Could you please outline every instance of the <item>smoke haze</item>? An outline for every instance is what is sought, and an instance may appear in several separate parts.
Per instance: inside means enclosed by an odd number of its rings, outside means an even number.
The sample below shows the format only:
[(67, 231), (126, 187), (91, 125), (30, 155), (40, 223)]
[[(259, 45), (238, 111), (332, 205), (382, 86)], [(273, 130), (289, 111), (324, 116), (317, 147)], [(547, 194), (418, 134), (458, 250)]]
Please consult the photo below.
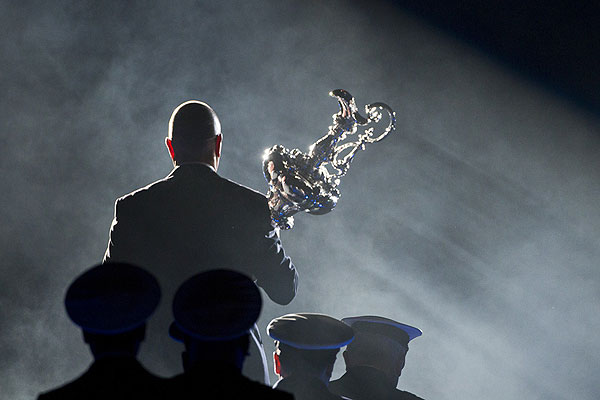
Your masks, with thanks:
[[(326, 94), (337, 87), (350, 91), (360, 105), (381, 100), (397, 110), (397, 132), (359, 153), (340, 187), (342, 195), (335, 211), (323, 216), (299, 215), (293, 230), (282, 233), (283, 244), (300, 271), (298, 298), (285, 307), (266, 302), (259, 324), (263, 330), (270, 319), (288, 312), (322, 312), (338, 317), (366, 314), (381, 315), (420, 327), (425, 334), (412, 342), (399, 387), (427, 399), (597, 399), (600, 344), (595, 335), (600, 329), (600, 205), (600, 121), (466, 46), (386, 4), (342, 1), (104, 2), (78, 1), (2, 2), (0, 56), (2, 149), (2, 278), (0, 282), (0, 375), (2, 399), (27, 399), (78, 376), (92, 360), (78, 330), (67, 318), (62, 302), (66, 288), (78, 273), (100, 261), (106, 246), (115, 198), (167, 175), (172, 167), (163, 142), (171, 110), (186, 99), (200, 99), (212, 105), (221, 118), (225, 141), (219, 174), (266, 193), (260, 160), (264, 149), (276, 144), (303, 150), (325, 133), (338, 104)], [(337, 364), (334, 376), (342, 374), (344, 364)]]

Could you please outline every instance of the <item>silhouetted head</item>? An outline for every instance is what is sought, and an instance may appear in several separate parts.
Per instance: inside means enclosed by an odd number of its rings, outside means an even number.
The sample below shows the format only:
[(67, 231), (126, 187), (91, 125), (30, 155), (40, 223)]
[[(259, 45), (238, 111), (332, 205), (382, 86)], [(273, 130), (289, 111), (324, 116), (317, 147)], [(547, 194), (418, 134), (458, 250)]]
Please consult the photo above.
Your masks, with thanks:
[(285, 315), (272, 320), (267, 327), (267, 334), (274, 339), (276, 348), (273, 354), (276, 374), (283, 378), (295, 375), (320, 379), (324, 384), (328, 384), (339, 349), (352, 341), (354, 335), (352, 329), (341, 321), (323, 314), (299, 313)]
[(308, 350), (300, 349), (275, 341), (275, 349), (273, 355), (275, 373), (282, 378), (288, 377), (292, 375), (310, 377), (315, 377), (327, 384), (331, 376), (339, 349)]
[(143, 324), (132, 330), (116, 334), (102, 334), (89, 332), (84, 330), (83, 333), (84, 340), (88, 345), (93, 355), (96, 360), (111, 357), (136, 357), (141, 343), (145, 338), (146, 324)]
[(106, 263), (91, 268), (76, 278), (68, 288), (65, 298), (65, 306), (70, 319), (82, 329), (85, 342), (89, 345), (95, 358), (118, 356), (135, 357), (141, 343), (144, 339), (147, 320), (155, 310), (160, 300), (160, 289), (157, 281), (149, 272), (133, 265), (121, 263)]
[(250, 330), (258, 319), (262, 305), (261, 295), (257, 287), (251, 279), (245, 275), (235, 271), (220, 269), (205, 272), (195, 275), (182, 284), (176, 293), (173, 302), (174, 321), (171, 325), (169, 333), (173, 339), (184, 342), (187, 351), (183, 355), (184, 369), (188, 370), (198, 366), (217, 363), (233, 366), (241, 371), (245, 357), (248, 351)]
[(206, 163), (217, 169), (221, 153), (222, 134), (220, 122), (216, 114), (208, 104), (195, 100), (189, 100), (178, 106), (173, 112), (170, 119), (168, 136), (165, 141), (174, 165), (179, 165), (187, 163)]
[(348, 317), (341, 320), (353, 328), (355, 333), (355, 339), (347, 348), (343, 355), (347, 369), (359, 366), (368, 366), (384, 372), (392, 385), (396, 386), (404, 366), (409, 341), (423, 334), (418, 328), (397, 322), (386, 318), (374, 316), (361, 316), (359, 317)]

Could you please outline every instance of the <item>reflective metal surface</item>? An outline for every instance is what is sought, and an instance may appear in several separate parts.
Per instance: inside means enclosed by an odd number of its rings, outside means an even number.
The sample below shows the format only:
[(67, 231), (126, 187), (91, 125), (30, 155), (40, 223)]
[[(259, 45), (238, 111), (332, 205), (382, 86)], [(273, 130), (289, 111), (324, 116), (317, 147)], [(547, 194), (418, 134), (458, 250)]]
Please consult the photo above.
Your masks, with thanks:
[[(281, 145), (276, 145), (266, 150), (263, 159), (263, 173), (269, 185), (267, 195), (272, 218), (276, 226), (282, 229), (289, 229), (293, 227), (293, 215), (301, 210), (313, 214), (325, 214), (335, 207), (340, 196), (338, 188), (341, 178), (346, 174), (357, 151), (364, 150), (366, 144), (380, 141), (395, 129), (395, 112), (384, 103), (373, 103), (365, 106), (365, 117), (360, 114), (352, 95), (343, 89), (337, 89), (328, 94), (338, 99), (340, 111), (333, 115), (333, 122), (327, 134), (311, 145), (307, 154), (297, 149), (289, 150)], [(376, 128), (382, 125), (383, 111), (387, 114), (387, 125), (380, 133), (376, 133)]]

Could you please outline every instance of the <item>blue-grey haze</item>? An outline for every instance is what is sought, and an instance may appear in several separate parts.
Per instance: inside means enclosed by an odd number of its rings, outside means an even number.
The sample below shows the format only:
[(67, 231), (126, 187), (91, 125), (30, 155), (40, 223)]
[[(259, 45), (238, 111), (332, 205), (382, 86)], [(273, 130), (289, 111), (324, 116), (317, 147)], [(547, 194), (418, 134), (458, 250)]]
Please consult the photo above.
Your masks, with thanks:
[[(428, 399), (598, 399), (597, 369), (600, 364), (600, 268), (600, 134), (600, 121), (507, 70), (467, 46), (385, 4), (339, 1), (211, 1), (95, 2), (89, 1), (17, 2), (1, 1), (0, 28), (0, 102), (2, 190), (0, 196), (2, 261), (0, 285), (0, 398), (24, 400), (77, 376), (91, 360), (78, 331), (67, 319), (61, 302), (67, 285), (77, 274), (101, 259), (105, 247), (115, 198), (166, 175), (172, 167), (163, 143), (170, 111), (183, 100), (197, 98), (209, 102), (220, 116), (225, 136), (220, 174), (262, 191), (267, 191), (261, 171), (262, 150), (276, 143), (303, 150), (325, 132), (338, 105), (326, 93), (340, 87), (354, 93), (359, 104), (383, 100), (398, 111), (398, 131), (358, 155), (340, 187), (342, 196), (335, 211), (323, 216), (298, 215), (294, 230), (282, 233), (284, 244), (300, 270), (299, 296), (287, 307), (266, 303), (260, 322), (263, 329), (272, 317), (296, 311), (325, 312), (337, 317), (375, 313), (421, 327), (425, 334), (413, 342), (399, 386)], [(336, 365), (335, 376), (344, 372), (342, 364)]]

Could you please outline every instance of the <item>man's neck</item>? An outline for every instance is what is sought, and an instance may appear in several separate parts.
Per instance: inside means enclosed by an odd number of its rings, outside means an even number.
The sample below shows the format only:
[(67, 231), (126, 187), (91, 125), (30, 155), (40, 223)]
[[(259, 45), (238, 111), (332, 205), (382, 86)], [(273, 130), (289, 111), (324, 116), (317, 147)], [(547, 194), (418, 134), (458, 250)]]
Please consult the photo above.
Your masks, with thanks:
[(324, 371), (320, 374), (308, 373), (304, 371), (296, 372), (282, 377), (282, 379), (288, 379), (304, 381), (312, 379), (317, 380), (321, 382), (326, 386), (328, 386), (331, 375)]
[(380, 368), (368, 365), (354, 365), (346, 368), (346, 372), (357, 377), (361, 377), (364, 379), (373, 381), (377, 380), (378, 381), (385, 381), (391, 386), (396, 387), (398, 383), (399, 377), (392, 374), (386, 372)]
[(174, 166), (177, 167), (188, 165), (204, 165), (208, 167), (215, 172), (216, 172), (216, 170), (215, 166), (209, 163), (202, 161), (194, 161), (192, 162), (187, 162), (179, 163), (175, 163)]

